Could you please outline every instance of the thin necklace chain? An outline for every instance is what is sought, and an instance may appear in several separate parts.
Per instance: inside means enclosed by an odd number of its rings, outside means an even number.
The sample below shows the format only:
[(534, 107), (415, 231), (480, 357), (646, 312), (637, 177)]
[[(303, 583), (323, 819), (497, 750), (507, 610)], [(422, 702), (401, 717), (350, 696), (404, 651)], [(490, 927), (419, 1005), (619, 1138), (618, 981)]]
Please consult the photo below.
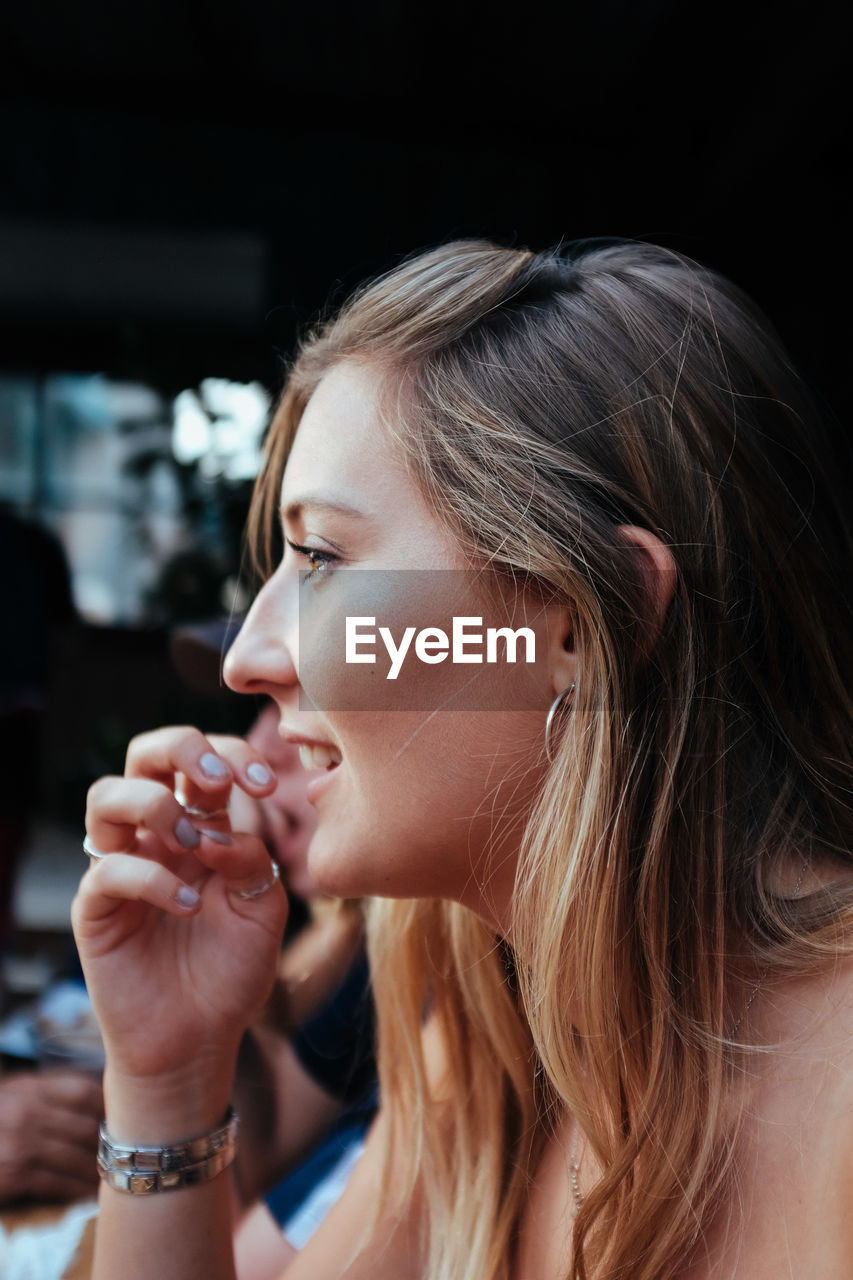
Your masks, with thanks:
[(569, 1161), (570, 1179), (574, 1203), (574, 1217), (582, 1207), (584, 1198), (579, 1185), (579, 1174), (578, 1153), (580, 1134), (580, 1126), (576, 1124)]
[[(569, 1158), (570, 1181), (574, 1204), (574, 1217), (578, 1213), (585, 1201), (580, 1188), (579, 1177), (580, 1171), (578, 1158), (582, 1131), (580, 1125), (576, 1123)], [(758, 980), (753, 987), (746, 1004), (733, 1027), (730, 1036), (734, 1036), (749, 1011), (761, 988), (767, 972), (766, 967), (760, 974)], [(798, 877), (794, 887), (791, 900), (797, 899), (812, 858), (807, 854), (802, 863)]]
[(579, 1180), (579, 1163), (578, 1158), (580, 1142), (581, 1128), (576, 1121), (569, 1160), (570, 1180), (574, 1204), (573, 1216), (577, 1216), (584, 1202), (584, 1197), (580, 1189)]

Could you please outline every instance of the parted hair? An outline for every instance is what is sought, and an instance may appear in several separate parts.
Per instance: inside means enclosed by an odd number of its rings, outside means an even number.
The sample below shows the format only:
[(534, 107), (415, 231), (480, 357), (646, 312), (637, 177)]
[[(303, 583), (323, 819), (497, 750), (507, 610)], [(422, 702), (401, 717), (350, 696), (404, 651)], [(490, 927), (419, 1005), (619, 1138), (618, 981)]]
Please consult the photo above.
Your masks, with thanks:
[[(851, 868), (851, 532), (830, 439), (772, 329), (753, 303), (723, 277), (671, 251), (641, 242), (588, 243), (540, 252), (461, 240), (413, 257), (365, 287), (305, 336), (286, 379), (249, 525), (261, 561), (270, 541), (283, 466), (304, 406), (326, 370), (343, 360), (364, 361), (381, 376), (387, 429), (435, 513), (473, 559), (566, 603), (573, 618), (578, 677), (575, 701), (523, 836), (513, 902), (512, 951), (466, 907), (435, 901), (376, 902), (370, 924), (383, 1106), (409, 1153), (409, 1190), (425, 1199), (429, 1280), (503, 1280), (510, 1275), (514, 1236), (544, 1142), (567, 1110), (577, 1118), (601, 1174), (577, 1211), (566, 1248), (568, 1278), (663, 1280), (688, 1262), (731, 1182), (743, 1069), (750, 1052), (749, 1007), (757, 982), (828, 963), (848, 944), (853, 877), (833, 875), (831, 887), (799, 893), (805, 867)], [(649, 605), (618, 527), (642, 525), (668, 547), (678, 573), (674, 595), (650, 646), (642, 642)], [(420, 1033), (426, 1006), (442, 1031), (453, 1087), (431, 1106)]]

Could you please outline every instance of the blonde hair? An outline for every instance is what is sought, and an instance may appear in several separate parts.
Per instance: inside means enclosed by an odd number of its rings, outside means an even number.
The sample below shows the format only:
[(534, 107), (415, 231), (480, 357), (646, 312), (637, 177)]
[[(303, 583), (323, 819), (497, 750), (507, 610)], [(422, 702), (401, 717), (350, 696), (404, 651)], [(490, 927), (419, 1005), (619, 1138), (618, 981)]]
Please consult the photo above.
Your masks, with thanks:
[[(289, 374), (250, 519), (255, 543), (268, 548), (282, 467), (304, 406), (325, 371), (343, 359), (367, 361), (385, 380), (387, 415), (403, 456), (435, 511), (474, 558), (571, 606), (579, 676), (573, 711), (524, 836), (514, 898), (514, 958), (474, 914), (449, 902), (381, 902), (372, 907), (371, 954), (380, 1029), (379, 1054), (384, 1106), (411, 1150), (409, 1174), (428, 1202), (428, 1280), (497, 1280), (508, 1275), (514, 1235), (544, 1139), (566, 1108), (578, 1117), (602, 1173), (575, 1218), (570, 1276), (662, 1280), (686, 1264), (727, 1185), (739, 1115), (738, 1074), (755, 973), (766, 983), (794, 967), (816, 966), (837, 955), (853, 897), (850, 879), (793, 901), (775, 889), (781, 856), (851, 866), (850, 530), (836, 489), (831, 453), (806, 394), (761, 313), (729, 282), (679, 255), (647, 244), (611, 243), (537, 253), (466, 240), (419, 255), (367, 287), (305, 339)], [(668, 547), (677, 568), (676, 592), (650, 652), (645, 642), (649, 602), (618, 526), (643, 525)], [(419, 1036), (426, 994), (446, 1041), (454, 1088), (432, 1107)]]

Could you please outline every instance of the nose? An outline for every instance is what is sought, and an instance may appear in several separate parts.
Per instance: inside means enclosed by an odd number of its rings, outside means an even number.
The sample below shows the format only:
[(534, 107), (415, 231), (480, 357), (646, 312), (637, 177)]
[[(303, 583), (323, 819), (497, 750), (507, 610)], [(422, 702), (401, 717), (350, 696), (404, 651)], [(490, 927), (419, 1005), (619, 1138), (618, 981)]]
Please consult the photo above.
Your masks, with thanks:
[(288, 584), (281, 568), (267, 582), (255, 600), (223, 663), (223, 677), (227, 685), (237, 693), (266, 694), (274, 699), (297, 684), (295, 632), (292, 627), (292, 612), (288, 600)]

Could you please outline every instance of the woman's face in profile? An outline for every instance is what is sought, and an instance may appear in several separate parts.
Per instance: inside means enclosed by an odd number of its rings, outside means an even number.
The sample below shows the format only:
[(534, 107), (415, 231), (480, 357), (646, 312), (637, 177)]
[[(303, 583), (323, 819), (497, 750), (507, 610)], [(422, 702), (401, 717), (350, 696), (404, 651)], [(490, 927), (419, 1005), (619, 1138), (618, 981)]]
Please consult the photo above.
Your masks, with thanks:
[[(308, 794), (319, 819), (308, 857), (311, 875), (322, 892), (342, 896), (439, 896), (462, 901), (498, 923), (507, 912), (521, 831), (543, 776), (542, 738), (546, 713), (553, 695), (545, 662), (455, 667), (420, 661), (411, 645), (394, 683), (386, 678), (390, 660), (378, 629), (385, 624), (398, 648), (408, 624), (419, 631), (438, 618), (445, 623), (450, 583), (454, 614), (485, 617), (486, 600), (479, 577), (450, 533), (437, 521), (407, 471), (377, 412), (378, 381), (368, 368), (345, 362), (326, 373), (306, 407), (287, 463), (281, 498), (285, 549), (281, 565), (259, 595), (225, 663), (226, 680), (237, 691), (268, 694), (278, 706), (283, 737), (307, 743), (302, 753), (306, 767), (329, 766), (309, 781)], [(349, 652), (375, 655), (375, 663), (346, 661), (343, 616), (373, 617), (374, 625), (359, 623), (362, 633), (374, 633)], [(488, 683), (487, 710), (472, 697), (462, 706), (453, 690), (484, 677)], [(546, 649), (542, 615), (525, 617), (541, 648)]]

